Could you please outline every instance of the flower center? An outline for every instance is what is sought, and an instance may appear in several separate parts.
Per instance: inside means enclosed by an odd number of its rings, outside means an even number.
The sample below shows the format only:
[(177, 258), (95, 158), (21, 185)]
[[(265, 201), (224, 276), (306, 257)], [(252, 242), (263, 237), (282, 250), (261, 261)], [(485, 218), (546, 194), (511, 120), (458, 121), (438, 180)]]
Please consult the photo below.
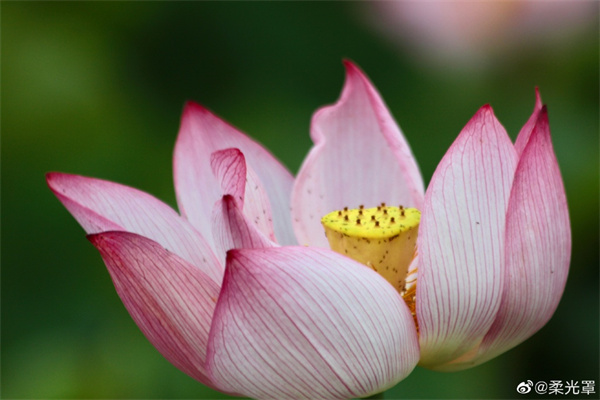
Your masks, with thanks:
[(324, 216), (321, 221), (324, 227), (331, 249), (347, 256), (370, 267), (377, 272), (391, 284), (404, 296), (410, 292), (414, 295), (415, 285), (411, 285), (412, 280), (407, 283), (408, 269), (415, 255), (417, 234), (420, 220), (420, 211), (410, 208), (387, 206), (383, 203), (378, 207), (365, 209), (362, 205), (357, 209), (345, 209), (332, 212)]

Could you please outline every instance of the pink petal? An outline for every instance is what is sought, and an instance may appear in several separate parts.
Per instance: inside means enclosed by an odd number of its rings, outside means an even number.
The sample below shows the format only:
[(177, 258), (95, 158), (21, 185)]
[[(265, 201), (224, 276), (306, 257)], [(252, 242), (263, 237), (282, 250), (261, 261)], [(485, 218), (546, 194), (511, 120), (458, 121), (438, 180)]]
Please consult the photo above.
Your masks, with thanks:
[(537, 87), (535, 91), (536, 95), (536, 100), (533, 113), (532, 114), (526, 123), (522, 128), (515, 142), (515, 149), (519, 158), (529, 140), (529, 138), (538, 120), (539, 115), (542, 108), (542, 103), (541, 96)]
[(244, 155), (248, 166), (255, 172), (268, 196), (272, 208), (275, 234), (280, 244), (296, 244), (292, 227), (289, 208), (293, 177), (271, 154), (260, 145), (201, 106), (190, 102), (185, 108), (175, 149), (174, 164), (174, 176), (178, 202), (180, 210), (203, 235), (210, 234), (210, 220), (213, 206), (223, 195), (219, 183), (212, 172), (210, 163), (211, 153), (228, 148), (238, 148)]
[(236, 202), (238, 207), (242, 210), (245, 217), (253, 223), (257, 229), (271, 241), (275, 241), (270, 203), (267, 195), (260, 181), (254, 171), (246, 165), (245, 158), (239, 149), (225, 149), (211, 154), (211, 166), (215, 175), (221, 186), (224, 195), (231, 195)]
[(420, 332), (421, 359), (419, 364), (434, 369), (459, 357), (480, 342), (492, 323), (499, 307), (503, 284), (505, 216), (516, 162), (516, 155), (511, 142), (504, 129), (497, 120), (490, 106), (483, 106), (461, 132), (436, 169), (426, 194), (418, 238), (419, 258), (416, 309)]
[(421, 175), (408, 144), (377, 91), (362, 72), (353, 64), (346, 61), (346, 82), (340, 98), (336, 104), (321, 109), (313, 116), (311, 134), (314, 145), (301, 168), (294, 186), (292, 198), (292, 214), (296, 234), (300, 243), (328, 248), (328, 243), (320, 223), (321, 217), (330, 212), (344, 207), (357, 208), (361, 204), (368, 208), (384, 203), (421, 208), (424, 190)]
[(509, 204), (506, 227), (506, 259), (505, 286), (501, 305), (496, 319), (481, 346), (479, 363), (496, 356), (519, 344), (543, 327), (552, 316), (559, 302), (565, 286), (569, 267), (571, 250), (571, 233), (566, 196), (561, 175), (553, 149), (548, 122), (547, 112), (545, 106), (541, 111), (536, 125), (523, 152), (517, 168)]
[(89, 236), (89, 240), (98, 248), (108, 268), (118, 294), (132, 317), (149, 341), (175, 366), (190, 376), (207, 385), (214, 387), (205, 370), (206, 349), (210, 326), (220, 288), (212, 279), (197, 268), (149, 239), (127, 232), (105, 232)]
[(60, 173), (48, 173), (47, 178), (48, 185), (62, 203), (81, 225), (87, 233), (96, 233), (109, 230), (124, 230), (142, 235), (155, 241), (197, 267), (217, 282), (221, 281), (224, 267), (216, 258), (211, 247), (201, 235), (186, 221), (167, 205), (149, 194), (120, 184), (93, 178)]
[(240, 209), (238, 204), (233, 196), (229, 195), (225, 195), (220, 202), (217, 202), (213, 214), (213, 230), (216, 248), (219, 254), (225, 255), (228, 250), (239, 248), (263, 248), (276, 246), (276, 244), (263, 234), (260, 231), (244, 214)]
[(409, 310), (397, 292), (386, 281), (373, 271), (354, 261), (328, 250), (300, 247), (288, 247), (229, 251), (225, 276), (210, 335), (207, 362), (211, 378), (220, 389), (257, 398), (339, 398), (362, 397), (382, 391), (392, 386), (410, 373), (418, 360), (418, 346), (415, 326)]
[(213, 152), (210, 161), (212, 171), (221, 187), (222, 193), (233, 196), (236, 201), (242, 207), (244, 203), (247, 171), (245, 159), (240, 150), (233, 148)]

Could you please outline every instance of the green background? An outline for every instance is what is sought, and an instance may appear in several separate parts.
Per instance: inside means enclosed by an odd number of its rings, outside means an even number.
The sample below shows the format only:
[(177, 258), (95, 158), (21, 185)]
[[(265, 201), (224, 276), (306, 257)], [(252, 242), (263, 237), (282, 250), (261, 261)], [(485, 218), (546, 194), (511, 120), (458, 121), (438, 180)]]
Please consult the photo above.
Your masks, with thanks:
[(226, 396), (206, 388), (173, 367), (148, 343), (122, 306), (99, 255), (78, 225), (47, 188), (43, 174), (49, 171), (61, 171), (103, 178), (140, 188), (175, 206), (171, 169), (172, 151), (184, 102), (193, 98), (264, 144), (295, 174), (311, 145), (308, 134), (310, 117), (318, 107), (336, 101), (344, 81), (343, 57), (353, 60), (371, 77), (409, 140), (426, 182), (456, 135), (480, 106), (489, 102), (513, 139), (532, 111), (536, 85), (549, 108), (552, 134), (569, 201), (573, 235), (572, 265), (564, 296), (552, 320), (528, 342), (480, 367), (457, 373), (437, 373), (419, 368), (385, 395), (389, 398), (516, 398), (515, 386), (523, 380), (595, 380), (599, 385), (598, 216), (599, 83), (597, 11), (589, 30), (566, 45), (548, 43), (512, 53), (489, 68), (466, 70), (420, 62), (411, 52), (393, 45), (364, 21), (365, 3), (278, 2), (174, 3), (35, 3), (1, 2), (2, 44), (2, 397), (7, 398), (217, 398)]

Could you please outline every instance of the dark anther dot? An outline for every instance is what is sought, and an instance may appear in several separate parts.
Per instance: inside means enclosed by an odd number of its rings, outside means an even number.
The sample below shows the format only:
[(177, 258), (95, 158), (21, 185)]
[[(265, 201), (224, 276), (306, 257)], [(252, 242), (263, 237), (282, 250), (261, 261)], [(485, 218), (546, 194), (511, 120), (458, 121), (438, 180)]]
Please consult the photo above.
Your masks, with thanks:
[(371, 215), (371, 220), (374, 221), (375, 220), (375, 216), (373, 215)]
[(379, 221), (376, 221), (375, 224), (376, 227), (379, 227)]
[(395, 222), (395, 218), (393, 217), (391, 217), (390, 222), (393, 223)]
[(348, 211), (348, 207), (344, 207), (343, 211), (344, 210), (346, 213)]
[(348, 221), (349, 219), (348, 215), (347, 214), (344, 218), (345, 221)]
[(361, 220), (359, 219), (357, 219), (356, 222), (357, 225), (360, 225), (361, 224)]

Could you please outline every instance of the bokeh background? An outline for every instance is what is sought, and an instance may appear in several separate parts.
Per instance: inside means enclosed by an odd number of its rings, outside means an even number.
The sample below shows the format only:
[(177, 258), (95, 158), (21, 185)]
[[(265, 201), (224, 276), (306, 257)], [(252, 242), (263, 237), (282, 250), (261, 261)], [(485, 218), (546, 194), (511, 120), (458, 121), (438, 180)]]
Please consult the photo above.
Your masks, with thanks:
[(49, 171), (64, 171), (116, 181), (145, 190), (175, 207), (170, 161), (183, 105), (188, 98), (200, 102), (268, 147), (295, 174), (311, 145), (308, 134), (310, 117), (318, 107), (336, 101), (345, 78), (341, 60), (348, 57), (362, 67), (380, 91), (411, 144), (426, 182), (456, 135), (481, 105), (489, 102), (513, 139), (534, 108), (534, 88), (538, 86), (549, 109), (554, 144), (566, 187), (573, 230), (572, 264), (564, 296), (554, 317), (536, 336), (513, 350), (480, 367), (457, 373), (436, 373), (420, 368), (386, 394), (387, 398), (517, 398), (516, 385), (523, 380), (595, 380), (597, 393), (599, 382), (598, 198), (599, 188), (599, 81), (598, 2), (564, 2), (562, 8), (547, 2), (536, 12), (527, 4), (511, 2), (496, 3), (493, 10), (477, 9), (484, 3), (467, 3), (466, 10), (410, 9), (417, 3), (311, 2), (5, 2), (1, 3), (2, 75), (2, 397), (7, 398), (226, 398), (198, 383), (171, 366), (144, 338), (121, 304), (99, 255), (77, 224), (47, 188), (43, 174)]

